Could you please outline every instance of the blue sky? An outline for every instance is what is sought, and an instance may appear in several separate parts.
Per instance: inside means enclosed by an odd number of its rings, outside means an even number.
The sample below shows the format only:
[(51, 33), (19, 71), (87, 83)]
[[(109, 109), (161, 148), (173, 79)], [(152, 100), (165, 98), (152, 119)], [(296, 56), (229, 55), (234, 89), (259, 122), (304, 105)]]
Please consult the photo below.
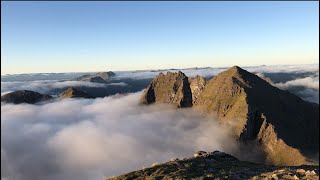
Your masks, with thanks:
[(319, 2), (1, 2), (1, 73), (62, 72), (120, 70), (171, 68), (177, 68), (211, 66), (227, 66), (238, 65), (242, 66), (267, 64), (300, 64), (319, 63)]

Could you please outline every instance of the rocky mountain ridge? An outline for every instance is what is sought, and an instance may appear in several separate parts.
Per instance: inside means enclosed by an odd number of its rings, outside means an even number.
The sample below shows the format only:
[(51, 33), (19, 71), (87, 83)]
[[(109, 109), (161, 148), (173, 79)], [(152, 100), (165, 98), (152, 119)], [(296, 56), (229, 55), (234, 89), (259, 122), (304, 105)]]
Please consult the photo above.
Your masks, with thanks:
[(41, 94), (37, 92), (26, 90), (21, 90), (17, 91), (11, 92), (2, 96), (1, 97), (1, 102), (8, 103), (18, 104), (23, 103), (27, 103), (32, 104), (52, 99), (53, 97), (49, 95)]
[[(202, 77), (198, 76), (189, 83), (181, 80), (188, 78), (181, 72), (175, 73), (159, 74), (150, 84), (144, 92), (140, 101), (142, 104), (163, 103), (173, 104), (177, 107), (194, 107), (201, 111), (211, 115), (222, 123), (232, 125), (235, 136), (243, 143), (249, 142), (253, 142), (258, 145), (266, 156), (266, 162), (276, 165), (299, 165), (307, 163), (308, 155), (317, 153), (319, 148), (319, 106), (318, 104), (305, 101), (289, 92), (278, 89), (259, 77), (237, 66), (235, 66), (208, 80)], [(180, 99), (178, 102), (189, 102), (188, 104), (178, 103), (170, 100)]]
[(117, 180), (121, 179), (124, 180), (135, 179), (139, 180), (150, 179), (217, 179), (221, 180), (223, 179), (234, 180), (245, 179), (256, 180), (261, 179), (270, 180), (287, 179), (296, 180), (300, 179), (319, 180), (319, 166), (275, 166), (252, 163), (238, 160), (237, 158), (223, 152), (217, 151), (209, 153), (202, 151), (194, 153), (194, 157), (181, 159), (173, 159), (167, 162), (159, 164), (153, 164), (151, 167), (129, 173), (115, 177), (106, 178), (110, 180)]
[[(49, 95), (43, 94), (36, 92), (28, 90), (18, 90), (20, 91), (15, 91), (1, 96), (1, 102), (8, 103), (18, 104), (25, 103), (30, 104), (34, 104), (39, 102), (51, 100), (55, 99), (55, 98)], [(59, 98), (65, 99), (66, 98), (94, 98), (85, 92), (72, 87), (71, 87), (61, 93), (58, 97)]]

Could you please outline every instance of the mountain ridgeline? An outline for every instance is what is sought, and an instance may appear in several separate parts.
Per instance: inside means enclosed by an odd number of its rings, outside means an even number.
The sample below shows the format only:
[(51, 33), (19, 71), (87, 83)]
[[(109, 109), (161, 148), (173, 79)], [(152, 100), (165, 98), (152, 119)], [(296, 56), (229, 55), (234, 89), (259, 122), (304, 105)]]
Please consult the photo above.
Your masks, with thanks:
[(40, 94), (40, 93), (28, 90), (21, 90), (13, 92), (1, 96), (1, 102), (8, 103), (18, 104), (23, 103), (27, 103), (32, 104), (53, 99), (53, 97), (49, 95), (44, 94)]
[(115, 177), (105, 178), (109, 180), (130, 180), (135, 179), (139, 180), (154, 179), (208, 179), (231, 180), (247, 179), (254, 180), (296, 180), (300, 179), (317, 180), (319, 179), (319, 166), (312, 166), (308, 165), (298, 166), (274, 166), (254, 163), (238, 160), (237, 158), (223, 152), (216, 151), (208, 153), (203, 151), (201, 151), (194, 154), (194, 157), (190, 157), (181, 159), (176, 158), (164, 163), (154, 164), (150, 167), (135, 171)]
[(193, 107), (212, 116), (223, 123), (232, 125), (234, 134), (243, 143), (253, 143), (259, 146), (265, 155), (266, 162), (276, 165), (296, 165), (307, 164), (309, 156), (318, 153), (319, 145), (319, 104), (308, 102), (303, 100), (299, 97), (288, 92), (278, 89), (256, 75), (235, 66), (208, 80), (200, 76), (191, 79), (181, 72), (173, 73), (169, 72), (166, 74), (161, 73), (155, 78), (152, 81), (143, 94), (140, 101), (142, 104), (163, 103), (173, 104), (177, 107)]
[[(28, 90), (18, 90), (20, 91), (15, 91), (1, 96), (1, 102), (7, 103), (18, 104), (26, 103), (29, 104), (33, 104), (45, 101), (53, 100), (57, 99), (57, 97), (53, 97), (49, 95), (43, 94), (36, 92)], [(69, 98), (94, 98), (85, 92), (72, 87), (71, 87), (59, 94), (58, 98), (64, 99)]]

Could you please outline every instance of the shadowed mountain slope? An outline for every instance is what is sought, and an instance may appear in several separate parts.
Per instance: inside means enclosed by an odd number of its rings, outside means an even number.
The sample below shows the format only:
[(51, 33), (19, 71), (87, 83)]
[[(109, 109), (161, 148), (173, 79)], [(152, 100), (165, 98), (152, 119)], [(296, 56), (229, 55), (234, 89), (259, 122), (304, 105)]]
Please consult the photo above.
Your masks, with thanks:
[(48, 100), (53, 98), (49, 95), (41, 94), (37, 92), (26, 90), (19, 90), (21, 91), (17, 91), (6, 94), (2, 96), (1, 97), (1, 102), (18, 104), (23, 103), (33, 104), (38, 102)]

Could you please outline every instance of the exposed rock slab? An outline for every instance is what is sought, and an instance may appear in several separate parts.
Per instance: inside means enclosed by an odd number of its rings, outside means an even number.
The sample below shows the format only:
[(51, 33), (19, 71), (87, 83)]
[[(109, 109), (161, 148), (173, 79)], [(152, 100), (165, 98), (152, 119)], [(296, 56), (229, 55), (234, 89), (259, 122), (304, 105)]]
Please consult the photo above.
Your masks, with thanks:
[(161, 73), (154, 79), (152, 81), (143, 94), (141, 99), (140, 102), (144, 104), (161, 103), (173, 104), (178, 107), (191, 107), (192, 105), (192, 96), (190, 86), (188, 79), (188, 78), (185, 74), (180, 71), (176, 73), (167, 72), (166, 74)]
[(204, 89), (207, 83), (207, 81), (204, 77), (196, 75), (198, 76), (194, 77), (196, 78), (190, 79), (190, 87), (192, 94), (192, 103), (194, 104)]

